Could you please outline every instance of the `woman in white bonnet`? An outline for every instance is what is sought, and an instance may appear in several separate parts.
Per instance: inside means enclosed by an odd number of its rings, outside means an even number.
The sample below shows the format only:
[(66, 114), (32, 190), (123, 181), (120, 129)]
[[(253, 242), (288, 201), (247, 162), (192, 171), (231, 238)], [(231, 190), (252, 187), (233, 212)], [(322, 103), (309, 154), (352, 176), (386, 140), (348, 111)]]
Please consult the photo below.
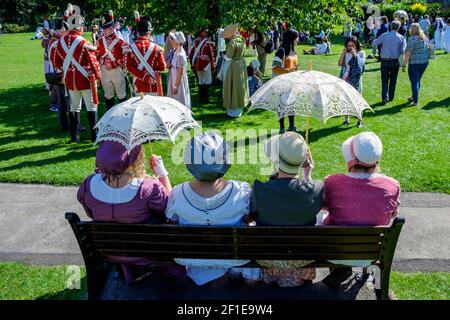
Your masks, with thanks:
[(445, 24), (442, 18), (438, 17), (434, 25), (435, 29), (434, 37), (435, 47), (436, 50), (439, 50), (444, 48), (444, 34)]
[[(373, 132), (363, 132), (347, 139), (342, 146), (342, 153), (347, 166), (348, 174), (339, 173), (327, 176), (324, 180), (323, 199), (323, 209), (329, 213), (322, 223), (326, 225), (357, 226), (365, 226), (388, 225), (396, 215), (400, 202), (400, 183), (394, 179), (381, 173), (380, 164), (383, 147), (380, 138)], [(352, 274), (351, 266), (347, 268), (334, 268), (331, 273), (322, 282), (329, 286), (337, 287)], [(365, 267), (370, 265), (371, 261), (361, 260), (331, 260), (329, 261), (338, 264)]]
[(190, 109), (191, 107), (191, 102), (188, 78), (187, 73), (187, 56), (182, 44), (186, 41), (183, 32), (178, 31), (176, 32), (170, 32), (168, 38), (172, 48), (169, 53), (168, 57), (167, 66), (169, 70), (168, 77), (168, 84), (167, 96), (175, 99)]

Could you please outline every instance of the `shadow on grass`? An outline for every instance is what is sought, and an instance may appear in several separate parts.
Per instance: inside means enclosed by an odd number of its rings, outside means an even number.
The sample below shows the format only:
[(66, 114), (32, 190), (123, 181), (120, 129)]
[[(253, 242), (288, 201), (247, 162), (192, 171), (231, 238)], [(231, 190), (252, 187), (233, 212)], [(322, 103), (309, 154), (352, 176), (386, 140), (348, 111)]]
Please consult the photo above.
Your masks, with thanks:
[(432, 101), (422, 107), (423, 110), (431, 110), (435, 108), (444, 107), (450, 110), (450, 97), (447, 98), (440, 101)]
[(3, 167), (2, 170), (3, 172), (16, 170), (31, 167), (35, 168), (43, 166), (54, 165), (59, 164), (65, 162), (77, 160), (83, 160), (91, 157), (95, 157), (96, 153), (96, 149), (90, 147), (90, 149), (71, 151), (63, 155), (57, 156), (52, 158), (30, 161), (24, 161), (20, 163), (9, 166)]
[(67, 288), (63, 290), (56, 293), (48, 294), (43, 295), (36, 298), (36, 300), (87, 300), (87, 280), (86, 276), (81, 279), (80, 285), (80, 289), (69, 289)]
[(376, 67), (372, 69), (366, 68), (368, 69), (365, 69), (364, 73), (373, 72), (378, 72), (382, 69), (380, 67)]
[[(57, 118), (57, 114), (49, 111), (49, 99), (47, 91), (43, 90), (41, 84), (34, 85), (0, 91), (0, 123), (8, 130), (13, 132), (7, 137), (2, 137), (1, 144), (38, 138), (42, 140), (52, 138), (69, 138), (69, 132), (64, 132), (60, 129)], [(99, 90), (99, 98), (101, 103), (99, 105), (99, 118), (103, 115), (104, 111), (102, 95)], [(85, 108), (82, 109), (81, 120), (84, 126), (88, 128)]]
[[(399, 104), (391, 107), (390, 108), (389, 103), (384, 106), (386, 108), (376, 110), (375, 113), (369, 112), (364, 116), (367, 117), (375, 117), (383, 115), (394, 114), (401, 112), (403, 108), (409, 107), (411, 106), (409, 102), (405, 102), (407, 103)], [(379, 105), (381, 104), (376, 104)], [(374, 104), (373, 107), (375, 106)]]

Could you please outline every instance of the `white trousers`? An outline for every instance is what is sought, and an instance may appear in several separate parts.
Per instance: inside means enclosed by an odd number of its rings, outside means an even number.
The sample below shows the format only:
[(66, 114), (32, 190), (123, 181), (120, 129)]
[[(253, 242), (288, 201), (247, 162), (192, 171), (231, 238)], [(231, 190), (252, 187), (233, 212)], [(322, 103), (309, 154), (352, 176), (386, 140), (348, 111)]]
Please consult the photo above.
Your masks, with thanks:
[(81, 110), (81, 100), (82, 98), (86, 106), (87, 111), (97, 111), (97, 105), (94, 105), (92, 101), (92, 93), (90, 89), (86, 89), (88, 90), (77, 90), (75, 91), (69, 90), (70, 102), (70, 112), (80, 112)]
[(212, 82), (211, 68), (211, 64), (209, 64), (205, 71), (197, 71), (198, 83), (200, 85), (210, 85)]
[[(50, 62), (48, 60), (44, 60), (44, 74), (47, 73), (51, 72)], [(50, 88), (49, 84), (48, 83), (44, 84), (46, 85), (46, 89), (49, 90)]]
[(103, 66), (101, 68), (102, 79), (101, 82), (104, 93), (105, 99), (113, 99), (116, 95), (120, 99), (124, 99), (126, 96), (126, 81), (123, 72), (120, 67), (108, 70)]

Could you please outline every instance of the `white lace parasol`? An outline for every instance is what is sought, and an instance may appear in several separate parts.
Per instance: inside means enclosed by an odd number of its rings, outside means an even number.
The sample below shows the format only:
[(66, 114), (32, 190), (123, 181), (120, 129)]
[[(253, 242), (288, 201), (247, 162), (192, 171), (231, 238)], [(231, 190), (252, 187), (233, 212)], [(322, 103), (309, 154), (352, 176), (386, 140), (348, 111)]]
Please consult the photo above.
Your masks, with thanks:
[(164, 139), (173, 142), (178, 134), (183, 130), (199, 126), (193, 118), (190, 110), (178, 101), (168, 97), (154, 96), (144, 96), (143, 98), (135, 97), (115, 106), (105, 113), (96, 126), (98, 129), (96, 144), (102, 141), (115, 141), (121, 143), (129, 150), (133, 149), (134, 147), (147, 141)]
[(277, 76), (266, 83), (253, 94), (250, 99), (251, 105), (249, 112), (255, 109), (264, 109), (276, 113), (279, 119), (289, 115), (307, 116), (316, 118), (325, 122), (331, 117), (337, 116), (350, 115), (362, 119), (362, 114), (365, 109), (369, 109), (373, 112), (369, 105), (358, 91), (346, 81), (331, 75), (317, 71), (297, 71)]

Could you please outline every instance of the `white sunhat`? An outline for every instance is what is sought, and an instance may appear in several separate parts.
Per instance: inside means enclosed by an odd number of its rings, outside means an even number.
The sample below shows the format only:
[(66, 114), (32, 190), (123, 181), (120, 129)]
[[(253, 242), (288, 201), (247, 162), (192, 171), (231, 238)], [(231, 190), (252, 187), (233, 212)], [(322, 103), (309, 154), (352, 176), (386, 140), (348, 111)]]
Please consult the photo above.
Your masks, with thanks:
[(376, 134), (372, 132), (364, 132), (349, 138), (342, 144), (342, 150), (344, 158), (347, 164), (348, 170), (350, 170), (353, 166), (357, 164), (366, 167), (372, 167), (379, 163), (382, 153), (382, 142)]
[(267, 141), (264, 147), (265, 153), (278, 169), (289, 174), (298, 174), (298, 171), (305, 161), (308, 153), (308, 147), (305, 141), (301, 135), (295, 132), (288, 132), (281, 135), (274, 136)]
[(179, 31), (175, 32), (176, 33), (171, 32), (169, 33), (170, 37), (177, 42), (177, 43), (182, 44), (186, 42), (186, 39), (183, 32)]

